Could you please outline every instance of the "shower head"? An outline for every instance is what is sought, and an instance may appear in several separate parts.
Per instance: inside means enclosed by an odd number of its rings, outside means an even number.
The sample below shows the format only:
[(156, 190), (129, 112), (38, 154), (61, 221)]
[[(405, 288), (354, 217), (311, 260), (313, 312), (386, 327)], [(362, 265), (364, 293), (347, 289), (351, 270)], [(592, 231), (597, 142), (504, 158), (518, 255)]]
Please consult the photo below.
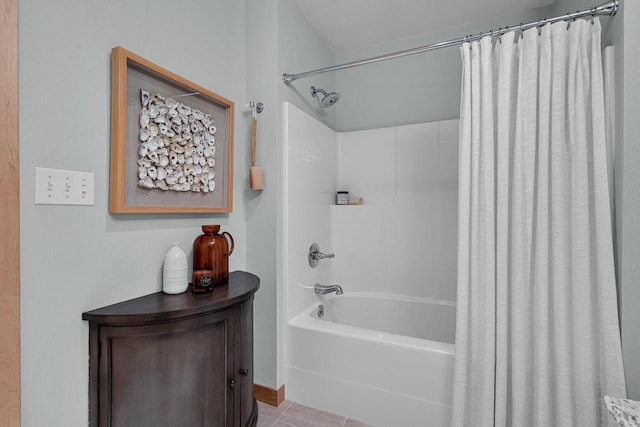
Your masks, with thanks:
[(320, 107), (325, 108), (330, 107), (338, 101), (340, 97), (340, 93), (334, 92), (328, 93), (322, 89), (318, 89), (313, 86), (311, 86), (310, 90), (312, 97), (317, 97), (318, 92), (324, 95), (320, 102)]

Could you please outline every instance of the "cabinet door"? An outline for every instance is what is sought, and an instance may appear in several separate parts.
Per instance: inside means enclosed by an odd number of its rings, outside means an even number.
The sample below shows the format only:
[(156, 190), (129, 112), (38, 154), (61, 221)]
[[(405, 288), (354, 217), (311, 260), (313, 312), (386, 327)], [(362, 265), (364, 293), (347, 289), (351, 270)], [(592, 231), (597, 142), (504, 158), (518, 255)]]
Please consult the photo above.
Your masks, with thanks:
[(234, 327), (233, 314), (238, 310), (228, 310), (205, 316), (177, 322), (133, 327), (103, 327), (100, 332), (100, 425), (112, 427), (204, 426), (219, 427), (233, 425), (233, 389), (229, 385), (229, 379), (234, 378), (232, 356)]
[(257, 407), (254, 413), (253, 376), (253, 317), (252, 298), (240, 305), (239, 316), (239, 327), (236, 333), (236, 364), (240, 386), (238, 400), (239, 407), (235, 407), (240, 415), (240, 422), (236, 422), (235, 425), (243, 427), (253, 425), (257, 422)]

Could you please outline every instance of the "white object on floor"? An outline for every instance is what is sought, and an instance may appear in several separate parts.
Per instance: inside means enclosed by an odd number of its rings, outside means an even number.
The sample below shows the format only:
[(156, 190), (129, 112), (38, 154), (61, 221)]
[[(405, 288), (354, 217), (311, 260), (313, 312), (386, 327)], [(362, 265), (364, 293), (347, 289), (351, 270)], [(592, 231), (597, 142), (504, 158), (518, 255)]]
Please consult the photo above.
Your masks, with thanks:
[(607, 409), (614, 417), (619, 426), (624, 427), (640, 427), (640, 402), (628, 399), (608, 396), (605, 396), (604, 398)]

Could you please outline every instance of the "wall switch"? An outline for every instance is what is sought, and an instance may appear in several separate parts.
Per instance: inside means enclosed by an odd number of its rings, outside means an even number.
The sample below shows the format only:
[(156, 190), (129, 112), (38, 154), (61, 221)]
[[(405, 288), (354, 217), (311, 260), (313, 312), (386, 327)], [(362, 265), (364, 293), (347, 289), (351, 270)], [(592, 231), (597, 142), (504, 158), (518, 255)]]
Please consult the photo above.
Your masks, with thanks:
[(35, 167), (35, 204), (79, 205), (94, 205), (94, 173)]

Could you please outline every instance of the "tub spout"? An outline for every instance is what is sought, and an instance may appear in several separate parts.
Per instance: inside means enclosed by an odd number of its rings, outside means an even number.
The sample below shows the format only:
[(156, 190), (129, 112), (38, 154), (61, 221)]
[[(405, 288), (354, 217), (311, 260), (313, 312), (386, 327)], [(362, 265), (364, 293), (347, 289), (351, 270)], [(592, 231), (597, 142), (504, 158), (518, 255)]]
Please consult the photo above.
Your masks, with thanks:
[(329, 294), (330, 293), (335, 292), (336, 295), (340, 295), (343, 294), (343, 289), (338, 285), (322, 285), (318, 283), (316, 283), (314, 289), (316, 294), (323, 295)]

